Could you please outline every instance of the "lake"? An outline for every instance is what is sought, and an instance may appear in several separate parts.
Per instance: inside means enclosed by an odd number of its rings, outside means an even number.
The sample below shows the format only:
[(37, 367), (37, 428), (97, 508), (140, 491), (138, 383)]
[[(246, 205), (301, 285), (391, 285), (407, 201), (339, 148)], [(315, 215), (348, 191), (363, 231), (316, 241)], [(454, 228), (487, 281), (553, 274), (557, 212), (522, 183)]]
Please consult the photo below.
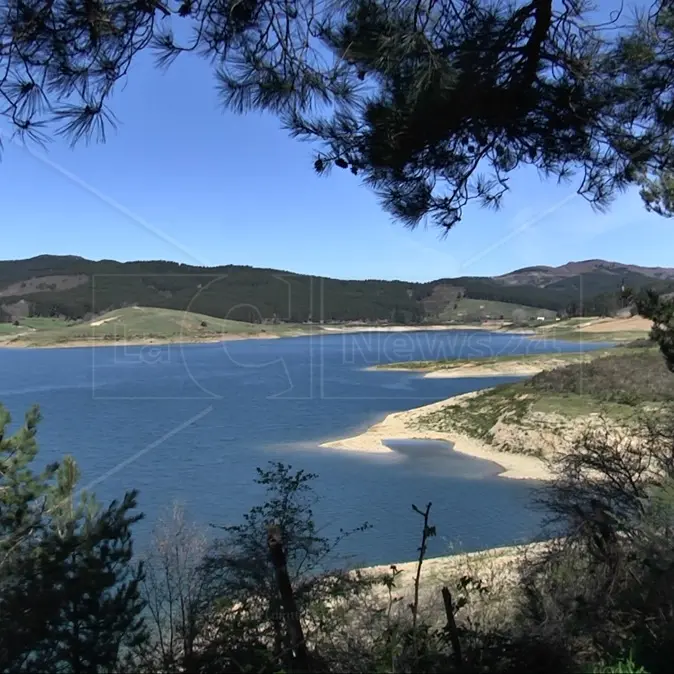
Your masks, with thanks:
[[(183, 502), (189, 515), (200, 524), (231, 524), (260, 499), (260, 491), (252, 484), (256, 466), (279, 460), (318, 474), (315, 486), (320, 499), (315, 508), (317, 524), (327, 535), (368, 521), (373, 529), (346, 540), (343, 549), (353, 564), (389, 563), (414, 559), (419, 542), (420, 519), (410, 506), (433, 502), (432, 521), (439, 533), (429, 546), (429, 555), (447, 554), (451, 550), (469, 551), (531, 540), (538, 533), (539, 515), (528, 507), (533, 483), (499, 478), (497, 465), (460, 455), (441, 443), (391, 443), (391, 454), (359, 454), (319, 448), (320, 442), (357, 434), (390, 412), (407, 409), (517, 378), (426, 379), (415, 373), (369, 371), (364, 368), (379, 363), (423, 359), (579, 350), (577, 343), (532, 340), (525, 336), (472, 331), (340, 334), (265, 340), (246, 340), (200, 345), (42, 349), (0, 349), (0, 400), (11, 412), (16, 424), (30, 404), (39, 403), (44, 419), (39, 430), (40, 462), (55, 460), (68, 453), (75, 456), (82, 472), (82, 486), (90, 486), (102, 502), (119, 497), (128, 489), (139, 489), (139, 507), (147, 516), (135, 531), (141, 548), (158, 516), (175, 501)], [(585, 343), (585, 350), (606, 345)]]

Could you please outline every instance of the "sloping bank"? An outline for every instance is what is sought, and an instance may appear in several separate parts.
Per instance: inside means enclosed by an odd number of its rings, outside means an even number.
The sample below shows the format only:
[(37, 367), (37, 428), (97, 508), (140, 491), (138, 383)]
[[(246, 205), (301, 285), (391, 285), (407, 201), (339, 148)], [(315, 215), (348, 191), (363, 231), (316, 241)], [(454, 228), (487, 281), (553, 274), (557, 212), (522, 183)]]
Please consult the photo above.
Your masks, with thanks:
[[(541, 371), (527, 381), (499, 386), (455, 397), (408, 411), (393, 413), (358, 436), (324, 443), (323, 447), (362, 452), (392, 452), (384, 443), (396, 439), (439, 439), (452, 443), (456, 451), (500, 464), (504, 468), (502, 476), (507, 478), (544, 480), (552, 478), (549, 462), (558, 452), (569, 451), (584, 432), (595, 426), (609, 427), (617, 433), (628, 431), (635, 417), (645, 409), (674, 399), (670, 376), (657, 348), (627, 348), (570, 356), (559, 366), (560, 354), (551, 355), (549, 360), (536, 355), (536, 367)], [(495, 359), (476, 359), (470, 368), (488, 367), (490, 376), (512, 374), (515, 363), (511, 357), (501, 360), (508, 367), (502, 372), (497, 371)], [(440, 363), (438, 372), (465, 367), (463, 363)], [(526, 356), (519, 361), (531, 366)]]
[[(654, 348), (624, 348), (609, 355), (596, 353), (594, 360), (574, 363), (552, 370), (544, 371), (524, 382), (505, 385), (460, 396), (405, 412), (393, 413), (361, 435), (327, 443), (323, 446), (353, 451), (388, 452), (385, 441), (400, 438), (417, 439), (432, 438), (452, 442), (456, 451), (496, 462), (504, 468), (502, 476), (506, 478), (547, 480), (553, 477), (550, 460), (558, 453), (570, 451), (582, 434), (593, 427), (619, 435), (627, 432), (640, 414), (674, 401), (671, 377), (658, 350)], [(429, 559), (425, 562), (421, 580), (428, 598), (438, 608), (440, 583), (461, 573), (497, 582), (504, 587), (512, 586), (521, 554), (530, 555), (544, 549), (545, 543), (535, 543), (526, 546), (499, 548), (481, 552)], [(396, 565), (404, 572), (398, 584), (403, 594), (408, 595), (413, 589), (415, 562)], [(372, 571), (384, 571), (383, 566)]]
[[(535, 559), (548, 548), (545, 541), (518, 546), (494, 548), (489, 550), (426, 559), (422, 564), (419, 582), (419, 603), (424, 620), (429, 623), (445, 624), (446, 619), (441, 590), (445, 585), (454, 592), (460, 578), (469, 578), (482, 583), (489, 588), (489, 594), (483, 597), (473, 594), (467, 610), (469, 616), (475, 617), (484, 623), (496, 614), (502, 614), (511, 605), (520, 576), (522, 561)], [(414, 599), (416, 574), (418, 561), (396, 564), (395, 586), (392, 591), (392, 595), (401, 599), (396, 604), (395, 614), (402, 616), (409, 614), (409, 605)], [(389, 599), (387, 586), (382, 583), (373, 588), (373, 599), (382, 606), (386, 606)], [(378, 576), (391, 573), (391, 565), (383, 565), (360, 570), (366, 575), (372, 574)]]
[(538, 457), (511, 453), (507, 454), (499, 451), (481, 438), (469, 435), (457, 429), (445, 429), (433, 419), (446, 416), (450, 417), (455, 409), (479, 397), (482, 391), (459, 396), (408, 411), (393, 413), (361, 434), (353, 437), (323, 443), (323, 447), (371, 453), (392, 452), (384, 443), (388, 440), (399, 439), (438, 439), (451, 442), (455, 450), (474, 457), (494, 461), (504, 468), (503, 477), (524, 479), (547, 479), (550, 475), (544, 463)]
[(575, 363), (589, 362), (600, 356), (624, 352), (623, 347), (605, 349), (580, 353), (579, 352), (536, 354), (503, 355), (499, 356), (461, 359), (450, 359), (435, 361), (414, 361), (375, 366), (371, 370), (390, 371), (412, 371), (421, 373), (428, 378), (450, 378), (516, 376), (532, 376), (540, 372), (554, 369)]

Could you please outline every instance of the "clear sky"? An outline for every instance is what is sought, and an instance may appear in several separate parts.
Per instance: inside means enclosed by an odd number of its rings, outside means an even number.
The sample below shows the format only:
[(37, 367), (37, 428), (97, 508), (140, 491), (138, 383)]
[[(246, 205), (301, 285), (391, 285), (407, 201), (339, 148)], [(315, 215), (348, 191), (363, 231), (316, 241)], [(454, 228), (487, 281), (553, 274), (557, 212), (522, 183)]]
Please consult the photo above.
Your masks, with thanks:
[(122, 260), (167, 259), (194, 264), (246, 264), (342, 278), (375, 278), (420, 281), (456, 275), (494, 275), (524, 266), (597, 258), (654, 266), (674, 266), (674, 221), (646, 213), (636, 192), (621, 196), (606, 215), (597, 215), (581, 197), (573, 196), (576, 183), (559, 187), (541, 182), (535, 172), (519, 172), (510, 180), (513, 188), (499, 213), (470, 207), (464, 218), (444, 239), (432, 228), (410, 231), (391, 221), (371, 193), (348, 172), (337, 170), (326, 178), (314, 175), (311, 146), (288, 138), (275, 118), (254, 114), (240, 117), (220, 109), (208, 63), (195, 59), (178, 60), (166, 75), (154, 69), (148, 57), (134, 67), (125, 86), (117, 91), (111, 103), (120, 123), (104, 145), (80, 145), (73, 151), (64, 143), (52, 143), (47, 151), (6, 144), (0, 168), (0, 259), (16, 259), (47, 253)]

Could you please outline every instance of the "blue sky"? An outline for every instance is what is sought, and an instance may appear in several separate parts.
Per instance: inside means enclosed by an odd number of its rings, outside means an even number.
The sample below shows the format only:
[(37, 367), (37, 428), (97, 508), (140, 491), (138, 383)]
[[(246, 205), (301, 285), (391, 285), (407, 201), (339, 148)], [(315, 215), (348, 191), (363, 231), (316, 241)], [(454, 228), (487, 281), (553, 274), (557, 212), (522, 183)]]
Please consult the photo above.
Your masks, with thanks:
[(420, 281), (455, 275), (492, 275), (534, 264), (560, 265), (570, 260), (601, 258), (653, 266), (673, 266), (674, 222), (646, 213), (636, 192), (620, 196), (608, 214), (598, 215), (581, 197), (573, 196), (576, 182), (559, 187), (541, 181), (533, 171), (515, 173), (503, 210), (493, 212), (470, 207), (463, 220), (443, 239), (437, 229), (421, 227), (412, 232), (397, 224), (380, 208), (375, 197), (348, 172), (337, 171), (325, 178), (313, 173), (311, 146), (288, 138), (275, 118), (254, 114), (240, 117), (220, 109), (208, 64), (197, 59), (178, 60), (166, 75), (154, 69), (148, 57), (133, 68), (126, 84), (116, 92), (110, 104), (121, 123), (104, 145), (80, 145), (73, 151), (64, 143), (51, 143), (46, 153), (37, 146), (26, 148), (7, 143), (0, 167), (1, 259), (20, 258), (46, 253), (75, 254), (94, 259), (168, 259), (195, 264), (247, 264), (343, 278), (376, 278)]

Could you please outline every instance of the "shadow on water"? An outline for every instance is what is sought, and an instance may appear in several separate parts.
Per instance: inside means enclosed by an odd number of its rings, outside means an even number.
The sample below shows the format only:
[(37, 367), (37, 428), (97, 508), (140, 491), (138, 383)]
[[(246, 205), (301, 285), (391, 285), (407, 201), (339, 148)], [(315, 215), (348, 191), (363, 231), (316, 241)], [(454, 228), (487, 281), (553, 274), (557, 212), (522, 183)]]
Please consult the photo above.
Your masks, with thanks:
[(412, 463), (416, 471), (439, 477), (449, 477), (466, 480), (492, 478), (497, 476), (504, 471), (503, 467), (492, 461), (471, 457), (454, 450), (451, 442), (441, 440), (387, 439), (384, 444), (404, 458), (406, 463)]

